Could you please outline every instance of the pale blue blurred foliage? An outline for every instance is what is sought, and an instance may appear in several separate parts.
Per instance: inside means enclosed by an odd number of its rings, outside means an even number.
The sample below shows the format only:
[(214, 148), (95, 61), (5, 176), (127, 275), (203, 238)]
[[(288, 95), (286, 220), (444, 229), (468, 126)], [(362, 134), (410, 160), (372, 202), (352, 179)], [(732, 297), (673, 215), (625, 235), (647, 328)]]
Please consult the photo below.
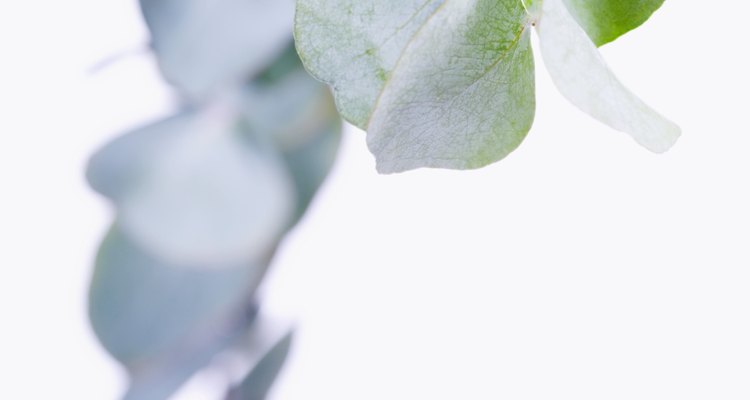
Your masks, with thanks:
[(183, 107), (176, 115), (129, 132), (102, 147), (91, 159), (86, 175), (92, 187), (112, 202), (117, 219), (100, 248), (90, 289), (90, 320), (103, 346), (121, 363), (131, 378), (124, 399), (167, 399), (191, 377), (222, 353), (245, 354), (247, 360), (260, 359), (246, 368), (246, 378), (237, 380), (218, 398), (259, 400), (265, 398), (290, 349), (292, 332), (278, 338), (277, 344), (262, 349), (249, 346), (260, 325), (256, 292), (284, 235), (300, 220), (334, 162), (340, 139), (341, 123), (327, 88), (307, 75), (297, 57), (292, 42), (293, 0), (141, 0), (142, 11), (152, 35), (152, 47), (166, 80), (173, 85)]
[(290, 350), (292, 338), (292, 334), (290, 332), (269, 351), (265, 355), (243, 381), (231, 390), (227, 396), (226, 400), (262, 399), (266, 397), (276, 376), (277, 376), (283, 365)]
[(183, 265), (170, 264), (144, 252), (132, 243), (117, 227), (113, 227), (103, 243), (97, 258), (97, 265), (90, 293), (90, 310), (93, 327), (105, 348), (128, 369), (132, 382), (124, 399), (154, 399), (165, 398), (177, 389), (193, 374), (208, 364), (214, 355), (226, 349), (247, 334), (256, 314), (252, 296), (264, 274), (266, 265), (263, 261), (253, 265), (217, 266), (215, 270), (188, 268)]
[(260, 72), (271, 64), (285, 49), (293, 28), (294, 1), (290, 0), (140, 0), (141, 7), (152, 37), (152, 47), (158, 58), (158, 62), (166, 80), (172, 83), (182, 94), (199, 100), (204, 97), (215, 93), (228, 85), (235, 84)]

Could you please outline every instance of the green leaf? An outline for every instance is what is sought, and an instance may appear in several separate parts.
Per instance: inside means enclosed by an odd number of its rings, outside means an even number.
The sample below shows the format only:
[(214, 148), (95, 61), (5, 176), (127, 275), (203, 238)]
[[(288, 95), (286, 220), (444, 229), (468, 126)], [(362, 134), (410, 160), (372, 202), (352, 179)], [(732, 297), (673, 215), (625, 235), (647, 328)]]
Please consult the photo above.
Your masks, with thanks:
[(420, 167), (435, 167), (461, 169), (478, 168), (502, 159), (519, 145), (531, 127), (534, 115), (534, 65), (524, 10), (518, 1), (477, 0), (468, 2), (445, 2), (413, 38), (381, 94), (368, 126), (368, 146), (376, 157), (378, 171), (385, 173), (399, 172)]
[(338, 106), (344, 117), (368, 131), (368, 145), (377, 158), (379, 172), (397, 172), (420, 167), (477, 168), (501, 159), (518, 146), (530, 128), (534, 113), (534, 71), (527, 26), (528, 18), (521, 2), (516, 0), (475, 0), (460, 2), (432, 1), (346, 1), (299, 0), (296, 21), (297, 45), (302, 59), (313, 74), (334, 86)]
[(237, 128), (238, 115), (231, 105), (219, 103), (198, 113), (186, 113), (124, 136), (109, 144), (92, 158), (88, 174), (94, 187), (111, 196), (118, 210), (118, 220), (123, 230), (140, 246), (175, 263), (208, 265), (253, 260), (269, 251), (287, 227), (292, 216), (296, 199), (292, 180), (279, 154), (258, 140), (257, 136)]
[(235, 265), (189, 266), (169, 263), (144, 251), (129, 240), (116, 225), (106, 237), (98, 254), (89, 296), (89, 314), (94, 329), (103, 346), (128, 370), (131, 377), (130, 399), (164, 399), (195, 372), (209, 362), (212, 356), (230, 344), (245, 331), (254, 318), (254, 308), (249, 308), (255, 291), (265, 272), (269, 256), (254, 263)]
[(578, 22), (597, 46), (605, 44), (613, 41), (622, 35), (636, 28), (642, 24), (663, 4), (665, 0), (565, 0), (565, 4)]
[(560, 92), (578, 108), (611, 127), (629, 134), (640, 144), (655, 152), (663, 152), (669, 149), (680, 136), (680, 128), (653, 110), (621, 84), (608, 68), (594, 44), (572, 17), (561, 0), (544, 0), (541, 19), (537, 25), (543, 58), (553, 80)]
[(228, 393), (226, 400), (265, 400), (276, 378), (281, 370), (288, 355), (292, 342), (293, 333), (290, 332), (274, 345), (252, 369), (245, 379)]
[(164, 77), (189, 97), (198, 98), (211, 94), (224, 86), (241, 83), (245, 78), (254, 76), (269, 65), (286, 48), (293, 21), (293, 0), (140, 0), (143, 13), (152, 37), (152, 45)]

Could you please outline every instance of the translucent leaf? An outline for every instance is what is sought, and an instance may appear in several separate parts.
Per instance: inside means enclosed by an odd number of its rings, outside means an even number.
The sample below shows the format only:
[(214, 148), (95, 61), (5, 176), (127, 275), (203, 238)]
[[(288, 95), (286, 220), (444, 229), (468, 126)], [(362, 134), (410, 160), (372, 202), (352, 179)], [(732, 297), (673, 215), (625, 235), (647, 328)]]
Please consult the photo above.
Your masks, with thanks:
[(213, 265), (257, 259), (272, 247), (286, 228), (292, 216), (295, 200), (293, 183), (280, 156), (260, 143), (252, 143), (253, 137), (237, 128), (237, 118), (231, 110), (228, 115), (220, 108), (197, 114), (187, 114), (159, 123), (117, 139), (92, 158), (88, 174), (93, 186), (112, 198), (118, 209), (118, 220), (123, 230), (142, 247), (170, 261), (185, 264)]
[(292, 333), (290, 332), (281, 339), (252, 369), (246, 378), (238, 385), (230, 391), (225, 400), (265, 400), (277, 376), (281, 370), (288, 355), (292, 341)]
[(127, 368), (132, 380), (128, 399), (164, 399), (196, 371), (204, 366), (212, 357), (245, 331), (254, 318), (254, 308), (249, 307), (254, 293), (265, 272), (269, 255), (258, 262), (237, 265), (205, 266), (198, 268), (166, 262), (144, 251), (129, 240), (118, 227), (114, 227), (106, 237), (98, 254), (90, 291), (89, 311), (92, 324), (99, 339), (106, 349)]
[(209, 94), (220, 86), (236, 83), (253, 76), (269, 65), (286, 47), (292, 27), (294, 8), (293, 0), (141, 0), (142, 11), (152, 36), (152, 45), (165, 78), (190, 97), (199, 97)]
[(599, 46), (615, 40), (622, 35), (636, 28), (642, 24), (663, 4), (665, 0), (565, 0), (566, 5), (573, 16), (584, 29), (595, 44)]
[(595, 45), (573, 18), (561, 0), (544, 0), (542, 8), (542, 16), (537, 26), (543, 58), (553, 80), (562, 94), (577, 107), (602, 122), (616, 129), (630, 134), (638, 143), (655, 152), (664, 152), (672, 146), (680, 135), (680, 128), (653, 110), (621, 84), (604, 62)]

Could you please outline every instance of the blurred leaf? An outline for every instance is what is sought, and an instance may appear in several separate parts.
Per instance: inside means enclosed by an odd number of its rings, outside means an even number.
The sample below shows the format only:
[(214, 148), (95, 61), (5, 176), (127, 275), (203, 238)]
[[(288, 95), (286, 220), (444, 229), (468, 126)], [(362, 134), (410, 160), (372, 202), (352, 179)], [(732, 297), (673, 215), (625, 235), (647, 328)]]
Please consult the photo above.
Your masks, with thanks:
[(239, 129), (234, 111), (218, 105), (215, 109), (194, 113), (186, 113), (126, 135), (112, 142), (92, 158), (88, 175), (93, 187), (111, 197), (118, 209), (118, 219), (123, 230), (140, 246), (170, 261), (183, 264), (201, 264), (228, 263), (256, 259), (273, 246), (288, 225), (295, 203), (293, 182), (280, 156), (275, 151)]
[(166, 151), (171, 143), (179, 138), (184, 130), (190, 125), (193, 118), (191, 114), (184, 113), (140, 128), (120, 136), (105, 145), (91, 156), (86, 171), (86, 177), (91, 187), (101, 194), (116, 202), (137, 186), (138, 181), (150, 164), (162, 153)]
[[(242, 93), (212, 99), (197, 110), (189, 110), (121, 136), (99, 150), (91, 159), (86, 173), (92, 187), (112, 200), (117, 210), (117, 223), (101, 246), (90, 294), (90, 311), (93, 327), (105, 347), (128, 369), (132, 381), (124, 399), (165, 399), (215, 356), (233, 346), (246, 337), (255, 314), (247, 308), (282, 234), (300, 218), (334, 161), (341, 135), (341, 123), (326, 86), (307, 76), (291, 45), (288, 50), (244, 85)], [(264, 395), (283, 361), (278, 352), (287, 353), (289, 337), (284, 339), (285, 350), (275, 349), (261, 363), (251, 380), (267, 382), (265, 389), (255, 383), (236, 389)], [(296, 217), (291, 210), (297, 204)]]
[(319, 187), (326, 177), (336, 157), (341, 138), (341, 120), (337, 112), (328, 88), (323, 84), (313, 79), (307, 74), (297, 56), (292, 45), (287, 52), (259, 77), (245, 88), (244, 102), (245, 118), (251, 131), (262, 132), (268, 136), (268, 140), (274, 142), (287, 163), (298, 192), (298, 218), (302, 215)]
[(253, 368), (244, 380), (236, 387), (231, 390), (227, 395), (226, 400), (265, 400), (271, 388), (283, 366), (289, 352), (291, 345), (293, 333), (291, 331), (281, 339)]
[(321, 185), (329, 173), (337, 154), (341, 137), (340, 121), (338, 117), (328, 128), (323, 128), (306, 143), (302, 146), (291, 149), (283, 154), (297, 188), (298, 198), (298, 206), (294, 221), (301, 218)]
[(252, 303), (252, 297), (265, 272), (269, 255), (262, 261), (254, 264), (232, 265), (210, 268), (193, 268), (167, 263), (143, 251), (132, 243), (117, 227), (113, 227), (100, 248), (90, 291), (89, 313), (95, 332), (106, 349), (127, 368), (132, 380), (130, 399), (162, 399), (175, 390), (196, 371), (210, 361), (211, 357), (245, 332), (255, 315), (255, 310), (247, 306)]
[[(535, 113), (534, 84), (535, 76), (530, 37), (531, 26), (538, 26), (546, 64), (562, 93), (582, 110), (616, 129), (627, 132), (645, 147), (658, 152), (667, 150), (679, 136), (679, 128), (656, 113), (627, 91), (607, 69), (585, 30), (600, 44), (613, 39), (644, 22), (663, 0), (470, 0), (453, 2), (442, 0), (374, 0), (365, 2), (354, 0), (298, 0), (295, 22), (295, 36), (300, 57), (312, 74), (333, 87), (338, 108), (346, 119), (367, 131), (367, 145), (376, 158), (379, 173), (394, 173), (422, 167), (460, 169), (479, 168), (501, 159), (517, 148), (531, 127)], [(564, 12), (570, 21), (562, 21), (546, 11), (551, 7)], [(574, 11), (583, 27), (568, 14), (568, 5)], [(604, 25), (613, 29), (604, 33)]]
[(224, 86), (239, 83), (245, 78), (253, 76), (269, 65), (287, 44), (293, 24), (294, 4), (293, 0), (140, 0), (143, 13), (152, 37), (152, 45), (165, 78), (185, 94), (193, 98), (205, 96)]

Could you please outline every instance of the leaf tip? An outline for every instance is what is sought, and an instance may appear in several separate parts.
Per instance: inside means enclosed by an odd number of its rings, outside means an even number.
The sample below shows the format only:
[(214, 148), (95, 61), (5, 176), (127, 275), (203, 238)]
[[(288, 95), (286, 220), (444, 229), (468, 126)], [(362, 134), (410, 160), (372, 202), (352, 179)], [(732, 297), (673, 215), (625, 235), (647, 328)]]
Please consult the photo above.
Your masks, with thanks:
[(383, 160), (376, 157), (376, 170), (378, 174), (385, 175), (389, 175), (405, 171), (411, 168), (404, 168), (399, 166), (391, 160)]
[(661, 154), (670, 150), (675, 144), (682, 134), (682, 129), (676, 124), (668, 121), (668, 125), (663, 128), (660, 135), (651, 137), (647, 140), (642, 139), (637, 141), (643, 146), (654, 153)]

